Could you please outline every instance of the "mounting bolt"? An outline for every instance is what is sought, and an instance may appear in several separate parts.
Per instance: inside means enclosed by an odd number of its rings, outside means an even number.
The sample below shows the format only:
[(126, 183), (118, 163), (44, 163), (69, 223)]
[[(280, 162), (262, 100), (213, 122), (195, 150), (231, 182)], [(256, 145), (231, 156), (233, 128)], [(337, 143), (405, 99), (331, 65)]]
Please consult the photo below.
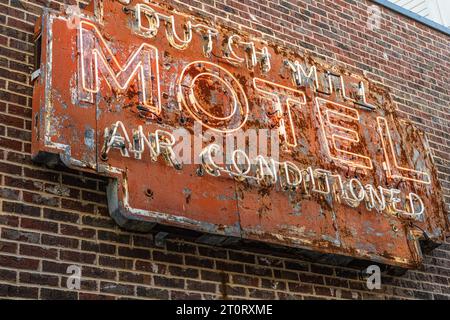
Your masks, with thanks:
[(154, 242), (157, 247), (159, 247), (164, 248), (166, 244), (166, 238), (169, 234), (166, 232), (158, 232), (154, 237)]
[(150, 198), (152, 198), (154, 194), (152, 190), (149, 188), (148, 187), (145, 191), (145, 195)]
[(197, 176), (201, 177), (204, 176), (204, 172), (205, 174), (203, 167), (201, 166), (199, 166), (196, 171)]

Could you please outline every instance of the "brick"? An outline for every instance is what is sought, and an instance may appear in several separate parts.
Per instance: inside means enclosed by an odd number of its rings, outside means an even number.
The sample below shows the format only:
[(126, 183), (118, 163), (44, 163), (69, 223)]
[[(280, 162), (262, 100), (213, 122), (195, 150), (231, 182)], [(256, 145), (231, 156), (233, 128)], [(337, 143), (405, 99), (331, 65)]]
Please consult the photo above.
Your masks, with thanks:
[(234, 251), (229, 251), (229, 259), (231, 260), (253, 264), (255, 263), (255, 256), (253, 255), (242, 253)]
[(170, 275), (189, 278), (198, 278), (199, 276), (199, 271), (195, 269), (191, 268), (184, 268), (176, 266), (169, 266), (168, 269)]
[(3, 207), (2, 207), (4, 212), (8, 212), (15, 213), (32, 216), (36, 217), (40, 216), (40, 211), (42, 210), (38, 207), (32, 206), (25, 204), (9, 202), (4, 201), (3, 203)]
[(163, 265), (153, 262), (144, 261), (140, 260), (136, 260), (136, 270), (140, 270), (142, 271), (154, 273), (165, 274), (167, 270), (167, 266)]
[(104, 228), (111, 229), (115, 226), (114, 222), (110, 219), (106, 219), (101, 217), (83, 216), (82, 219), (83, 226), (84, 225), (100, 228)]
[(277, 294), (278, 299), (283, 300), (301, 300), (304, 298), (300, 295), (290, 293), (280, 292), (275, 293)]
[(165, 300), (169, 299), (169, 291), (164, 289), (151, 288), (145, 287), (137, 287), (137, 296), (142, 297), (144, 297), (154, 299), (160, 299)]
[(99, 230), (97, 234), (98, 234), (98, 239), (101, 240), (112, 242), (127, 244), (131, 243), (130, 242), (130, 236), (125, 234), (118, 234), (111, 232), (107, 231)]
[(79, 244), (79, 240), (77, 239), (65, 237), (55, 236), (51, 235), (43, 234), (41, 238), (41, 243), (44, 245), (60, 247), (67, 248), (78, 248)]
[(82, 193), (82, 200), (98, 203), (107, 205), (107, 202), (106, 197), (104, 193), (103, 194), (91, 192), (83, 190)]
[(314, 289), (316, 294), (322, 296), (332, 296), (332, 292), (330, 288), (325, 287), (321, 287), (315, 286)]
[(94, 239), (96, 236), (96, 231), (95, 229), (87, 228), (64, 224), (60, 224), (60, 234), (69, 236), (80, 237), (78, 238)]
[(268, 277), (272, 277), (273, 273), (273, 270), (269, 268), (257, 266), (250, 265), (246, 264), (248, 265), (245, 265), (245, 271), (246, 273), (260, 276)]
[(257, 264), (264, 266), (273, 267), (283, 268), (283, 260), (270, 257), (266, 257), (258, 256), (256, 257), (257, 261)]
[(347, 280), (339, 278), (337, 278), (325, 277), (325, 281), (326, 285), (337, 287), (349, 288), (348, 287), (349, 285)]
[(21, 193), (17, 190), (6, 188), (1, 188), (0, 186), (0, 198), (2, 198), (10, 200), (19, 200), (20, 194)]
[(68, 199), (61, 199), (61, 207), (65, 209), (68, 209), (80, 212), (89, 213), (94, 213), (94, 208), (96, 207), (92, 204), (79, 201), (76, 201)]
[(201, 279), (204, 280), (219, 282), (224, 283), (228, 283), (229, 281), (229, 275), (223, 272), (217, 272), (205, 270), (201, 270)]
[(100, 243), (89, 241), (84, 241), (84, 239), (81, 243), (81, 248), (83, 251), (87, 251), (105, 254), (115, 254), (116, 250), (116, 246), (104, 243)]
[(25, 177), (54, 182), (58, 182), (59, 180), (59, 174), (42, 170), (26, 168), (24, 168), (24, 175)]
[(216, 261), (216, 267), (218, 270), (225, 271), (241, 273), (245, 272), (244, 271), (244, 265), (236, 263), (232, 263), (221, 261)]
[(40, 299), (45, 300), (76, 300), (78, 297), (78, 293), (76, 292), (65, 290), (57, 290), (53, 289), (41, 288), (40, 291)]
[(352, 270), (338, 269), (338, 268), (335, 270), (336, 276), (345, 278), (350, 279), (358, 279), (359, 277), (359, 273), (356, 271)]
[(25, 283), (38, 285), (49, 286), (58, 286), (59, 280), (60, 279), (56, 276), (42, 274), (32, 273), (21, 272), (19, 276), (19, 280), (21, 283)]
[(19, 218), (15, 216), (4, 214), (6, 213), (2, 213), (2, 215), (0, 215), (0, 225), (12, 227), (18, 227), (19, 223)]
[(100, 287), (100, 291), (103, 293), (110, 293), (120, 295), (134, 295), (134, 287), (130, 285), (127, 285), (110, 282), (101, 282)]
[(238, 284), (240, 285), (257, 287), (259, 286), (259, 282), (260, 282), (258, 277), (254, 277), (245, 275), (233, 275), (232, 277), (232, 281), (234, 284)]
[(120, 256), (127, 257), (136, 258), (146, 260), (150, 258), (150, 250), (134, 248), (123, 247), (119, 247), (118, 249), (118, 253)]
[(19, 251), (21, 255), (26, 256), (30, 256), (34, 257), (52, 259), (56, 259), (58, 254), (58, 250), (51, 248), (45, 248), (41, 246), (30, 245), (26, 244), (20, 244), (20, 248)]
[(30, 229), (38, 231), (42, 231), (52, 233), (57, 233), (58, 231), (58, 224), (56, 223), (51, 222), (47, 221), (39, 220), (23, 217), (21, 220), (20, 226), (25, 229)]
[(67, 274), (67, 271), (69, 267), (71, 264), (69, 263), (65, 263), (50, 261), (43, 260), (42, 263), (42, 271), (48, 273)]
[(198, 247), (199, 254), (207, 257), (214, 258), (227, 259), (227, 251), (223, 250), (224, 249), (219, 249), (211, 247)]
[(197, 247), (191, 244), (190, 244), (183, 242), (179, 242), (167, 241), (166, 244), (167, 250), (174, 252), (182, 253), (191, 254), (195, 255), (197, 251)]
[(38, 288), (26, 287), (26, 286), (4, 285), (0, 285), (0, 296), (11, 298), (32, 299), (37, 299), (38, 297)]
[(324, 280), (323, 276), (314, 275), (310, 274), (300, 274), (300, 281), (306, 283), (323, 284), (324, 284)]
[(16, 269), (33, 270), (37, 270), (39, 266), (39, 260), (32, 259), (20, 257), (1, 255), (0, 256), (0, 266), (3, 267), (11, 268)]
[(450, 295), (446, 295), (438, 294), (434, 293), (433, 296), (434, 299), (437, 300), (450, 300)]
[[(95, 292), (99, 290), (98, 280), (97, 279), (93, 280), (87, 279), (81, 279), (80, 284), (80, 290), (87, 291), (95, 291)], [(62, 277), (61, 280), (61, 285), (67, 287), (68, 284), (71, 283), (70, 279), (67, 277)]]
[[(102, 266), (118, 268), (123, 269), (129, 269), (133, 267), (133, 261), (129, 259), (123, 259), (114, 257), (106, 256), (100, 256), (99, 259), (99, 264)], [(135, 263), (138, 265), (138, 262)]]
[(158, 276), (154, 276), (154, 282), (156, 286), (166, 287), (171, 288), (184, 288), (185, 283), (185, 279), (169, 278)]
[(93, 293), (89, 293), (81, 292), (79, 294), (79, 299), (82, 300), (113, 300), (116, 298), (113, 296), (105, 295)]
[(301, 262), (285, 261), (285, 265), (286, 269), (296, 270), (301, 271), (309, 271), (309, 267), (307, 263)]
[(83, 177), (71, 176), (63, 174), (62, 177), (62, 182), (64, 185), (68, 185), (80, 188), (83, 188), (95, 190), (97, 185), (96, 181)]
[(0, 269), (0, 281), (3, 282), (16, 282), (17, 272), (12, 270), (10, 270)]
[(18, 140), (27, 141), (25, 142), (31, 141), (31, 132), (14, 128), (9, 127), (7, 130), (7, 136), (14, 139)]
[(215, 293), (217, 289), (217, 285), (213, 283), (204, 282), (189, 280), (187, 280), (187, 289), (190, 290), (206, 292)]
[(201, 294), (197, 293), (193, 293), (178, 291), (171, 291), (170, 298), (172, 300), (200, 300), (201, 298)]
[(60, 199), (56, 197), (49, 196), (35, 193), (27, 192), (23, 192), (23, 198), (25, 202), (28, 202), (36, 205), (40, 205), (54, 207), (58, 207), (60, 203)]
[(43, 211), (44, 218), (57, 221), (74, 223), (78, 222), (80, 218), (78, 214), (67, 212), (52, 209), (48, 208), (44, 208)]
[(82, 276), (84, 277), (96, 279), (115, 280), (117, 275), (117, 271), (108, 269), (95, 267), (91, 266), (83, 266), (82, 269)]
[(3, 228), (1, 232), (1, 237), (4, 239), (12, 240), (21, 242), (34, 243), (39, 243), (40, 238), (40, 234), (38, 233), (32, 232), (20, 231), (13, 229), (11, 229)]
[(331, 267), (324, 266), (322, 265), (318, 265), (312, 264), (311, 267), (311, 272), (314, 273), (328, 275), (333, 275), (334, 273), (334, 269)]
[(286, 288), (286, 284), (285, 282), (276, 280), (268, 279), (263, 278), (262, 280), (261, 278), (261, 287), (264, 288), (272, 290), (285, 290)]
[(271, 291), (256, 289), (249, 289), (249, 293), (250, 297), (254, 298), (267, 300), (276, 298), (275, 297), (275, 293)]
[(204, 259), (194, 256), (185, 256), (185, 264), (188, 265), (206, 268), (213, 268), (214, 266), (214, 261), (210, 259)]
[(62, 250), (60, 252), (60, 258), (64, 260), (65, 261), (69, 261), (82, 263), (87, 264), (93, 264), (96, 259), (96, 255), (95, 254), (72, 251)]
[[(119, 281), (124, 282), (129, 282), (133, 283), (144, 284), (144, 275), (139, 273), (124, 272), (120, 272), (119, 275)], [(150, 279), (150, 277), (145, 277), (147, 278), (146, 280)]]
[(5, 176), (5, 185), (16, 188), (25, 189), (33, 191), (42, 191), (44, 184), (40, 182), (23, 179), (14, 177)]
[(18, 247), (17, 243), (2, 241), (0, 241), (0, 252), (7, 253), (12, 253), (12, 254), (16, 253)]
[(243, 287), (228, 285), (220, 286), (222, 295), (224, 298), (230, 296), (241, 297), (245, 297), (246, 295), (246, 289)]
[(182, 264), (183, 262), (182, 256), (177, 255), (173, 254), (166, 253), (159, 251), (154, 250), (152, 255), (153, 259), (153, 260), (157, 261), (173, 263), (178, 264)]
[(312, 294), (313, 292), (313, 286), (309, 284), (305, 284), (296, 282), (288, 282), (288, 287), (291, 292), (294, 292)]
[[(20, 118), (3, 114), (0, 114), (0, 123), (6, 124), (12, 126), (19, 128), (23, 128), (24, 124), (24, 120)], [(0, 76), (2, 72), (0, 68)]]
[(154, 244), (153, 235), (149, 234), (150, 235), (134, 235), (132, 236), (132, 240), (133, 246), (136, 246), (146, 248), (150, 248), (154, 247)]

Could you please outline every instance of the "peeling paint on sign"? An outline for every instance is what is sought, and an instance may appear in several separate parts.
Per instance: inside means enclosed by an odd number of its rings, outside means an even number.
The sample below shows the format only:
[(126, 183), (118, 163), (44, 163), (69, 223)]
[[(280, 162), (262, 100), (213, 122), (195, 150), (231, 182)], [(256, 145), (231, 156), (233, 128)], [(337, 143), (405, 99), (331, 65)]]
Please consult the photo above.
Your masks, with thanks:
[[(85, 11), (62, 13), (47, 11), (37, 24), (36, 35), (41, 43), (40, 70), (34, 82), (32, 153), (36, 161), (55, 162), (55, 154), (69, 167), (109, 176), (108, 202), (111, 215), (122, 227), (145, 232), (156, 224), (186, 228), (221, 236), (247, 239), (366, 259), (404, 267), (416, 267), (422, 260), (419, 240), (442, 242), (449, 228), (436, 171), (425, 135), (396, 115), (394, 103), (387, 91), (361, 75), (355, 74), (338, 65), (328, 65), (308, 54), (301, 55), (275, 44), (265, 42), (241, 31), (179, 12), (163, 4), (134, 1), (125, 6), (118, 1), (94, 0)], [(231, 150), (232, 161), (222, 165), (214, 160), (221, 151), (219, 141), (241, 132), (256, 132), (259, 140), (264, 132), (271, 143), (275, 140), (278, 152), (252, 158), (248, 144)], [(178, 138), (188, 140), (190, 156), (183, 160), (177, 150)], [(197, 134), (198, 127), (211, 133), (208, 137)]]

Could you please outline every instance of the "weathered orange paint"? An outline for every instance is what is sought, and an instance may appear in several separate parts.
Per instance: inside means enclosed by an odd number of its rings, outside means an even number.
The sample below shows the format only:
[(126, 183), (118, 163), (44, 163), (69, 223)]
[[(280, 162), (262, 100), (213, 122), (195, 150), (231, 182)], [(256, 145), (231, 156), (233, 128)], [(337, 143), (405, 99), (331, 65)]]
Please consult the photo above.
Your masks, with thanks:
[[(36, 160), (48, 162), (55, 160), (48, 154), (57, 154), (67, 166), (105, 175), (111, 178), (108, 193), (111, 214), (124, 227), (141, 230), (146, 230), (156, 223), (186, 228), (229, 237), (237, 237), (355, 257), (406, 267), (418, 266), (422, 259), (418, 240), (424, 237), (415, 224), (425, 231), (434, 242), (442, 241), (448, 229), (448, 221), (444, 211), (441, 191), (430, 153), (422, 134), (408, 124), (401, 123), (396, 114), (394, 104), (386, 90), (364, 78), (338, 66), (331, 66), (306, 54), (302, 56), (278, 45), (256, 41), (256, 47), (268, 46), (272, 65), (271, 72), (263, 73), (258, 66), (253, 70), (229, 64), (223, 58), (223, 44), (230, 35), (237, 34), (248, 41), (251, 36), (218, 24), (213, 25), (208, 21), (180, 13), (164, 5), (152, 6), (159, 12), (175, 16), (178, 34), (182, 34), (181, 26), (189, 20), (219, 29), (220, 35), (215, 41), (211, 58), (206, 58), (202, 51), (204, 40), (194, 33), (190, 47), (182, 52), (169, 45), (163, 27), (154, 38), (148, 39), (133, 33), (130, 27), (132, 14), (117, 1), (95, 0), (85, 13), (83, 20), (94, 23), (115, 52), (117, 60), (124, 64), (130, 55), (145, 42), (159, 49), (162, 113), (155, 117), (139, 109), (138, 84), (134, 80), (125, 94), (114, 94), (103, 81), (93, 103), (81, 102), (77, 96), (79, 81), (79, 32), (67, 26), (67, 14), (46, 12), (36, 29), (42, 34), (41, 76), (36, 80), (33, 107), (33, 155)], [(326, 169), (343, 176), (357, 176), (362, 182), (387, 187), (398, 187), (404, 195), (412, 191), (422, 198), (426, 209), (425, 222), (415, 222), (390, 214), (367, 210), (363, 204), (354, 208), (327, 199), (322, 195), (280, 190), (276, 187), (260, 187), (226, 177), (215, 177), (198, 174), (198, 165), (184, 165), (182, 170), (174, 170), (162, 161), (152, 162), (146, 153), (141, 160), (122, 157), (118, 150), (111, 151), (105, 159), (100, 151), (104, 143), (104, 128), (120, 120), (131, 130), (142, 124), (145, 132), (153, 132), (157, 129), (173, 130), (182, 126), (192, 132), (194, 119), (187, 111), (178, 107), (175, 84), (184, 67), (191, 62), (199, 60), (213, 62), (228, 70), (239, 82), (249, 100), (249, 118), (243, 129), (276, 127), (280, 122), (269, 115), (270, 104), (252, 85), (253, 78), (258, 77), (294, 89), (291, 77), (285, 66), (285, 59), (302, 61), (316, 67), (321, 76), (328, 70), (344, 76), (345, 83), (363, 82), (366, 88), (367, 104), (375, 106), (375, 110), (354, 104), (336, 91), (331, 94), (315, 92), (311, 86), (294, 88), (306, 92), (306, 105), (292, 116), (299, 145), (286, 152), (281, 152), (281, 158), (300, 165)], [(319, 138), (322, 133), (314, 102), (316, 97), (357, 109), (361, 120), (354, 127), (362, 140), (349, 151), (369, 156), (373, 163), (373, 169), (359, 169), (333, 161), (323, 151), (323, 144)], [(432, 183), (428, 185), (407, 181), (401, 182), (387, 177), (382, 165), (385, 160), (376, 126), (378, 115), (388, 119), (401, 163), (430, 173)], [(142, 211), (133, 213), (124, 205), (124, 193), (129, 193), (129, 206)], [(216, 105), (211, 105), (210, 113), (227, 114)], [(198, 92), (206, 101), (209, 96), (208, 87)], [(408, 160), (415, 151), (420, 160), (413, 163)], [(124, 174), (107, 171), (113, 167), (124, 169)], [(323, 87), (324, 79), (319, 78), (319, 87)], [(219, 96), (226, 103), (228, 97)], [(343, 125), (352, 125), (340, 120)]]

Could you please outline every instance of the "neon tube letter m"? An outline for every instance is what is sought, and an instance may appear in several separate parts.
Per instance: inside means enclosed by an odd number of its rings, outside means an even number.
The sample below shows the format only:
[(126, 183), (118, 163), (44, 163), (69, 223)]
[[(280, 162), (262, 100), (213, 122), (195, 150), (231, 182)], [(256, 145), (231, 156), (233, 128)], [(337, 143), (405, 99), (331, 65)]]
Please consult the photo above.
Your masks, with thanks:
[(94, 94), (99, 93), (101, 89), (99, 73), (106, 82), (106, 83), (113, 92), (120, 94), (126, 92), (129, 88), (133, 80), (137, 79), (139, 86), (139, 102), (154, 114), (158, 115), (161, 111), (159, 73), (158, 52), (157, 48), (147, 44), (142, 44), (129, 58), (125, 65), (121, 65), (95, 25), (85, 21), (80, 22), (79, 37), (80, 63), (79, 81), (80, 100), (92, 103), (94, 102)]

